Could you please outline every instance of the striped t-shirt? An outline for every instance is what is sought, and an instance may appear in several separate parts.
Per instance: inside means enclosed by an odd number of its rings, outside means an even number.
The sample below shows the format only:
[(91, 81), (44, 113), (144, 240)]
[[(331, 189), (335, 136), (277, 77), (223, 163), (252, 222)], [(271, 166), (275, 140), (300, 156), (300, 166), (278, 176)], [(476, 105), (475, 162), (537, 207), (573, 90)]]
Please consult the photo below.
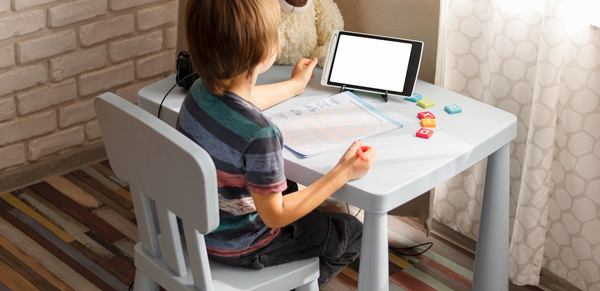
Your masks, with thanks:
[(268, 244), (279, 234), (279, 229), (271, 229), (264, 224), (258, 215), (250, 192), (265, 194), (281, 192), (287, 188), (282, 154), (283, 140), (278, 128), (267, 119), (259, 109), (238, 95), (228, 92), (221, 96), (216, 96), (208, 91), (199, 79), (190, 89), (183, 103), (178, 120), (177, 129), (194, 141), (209, 153), (216, 167), (218, 183), (220, 218), (220, 225), (216, 230), (205, 236), (208, 252), (212, 255), (226, 257), (235, 257), (250, 253)]

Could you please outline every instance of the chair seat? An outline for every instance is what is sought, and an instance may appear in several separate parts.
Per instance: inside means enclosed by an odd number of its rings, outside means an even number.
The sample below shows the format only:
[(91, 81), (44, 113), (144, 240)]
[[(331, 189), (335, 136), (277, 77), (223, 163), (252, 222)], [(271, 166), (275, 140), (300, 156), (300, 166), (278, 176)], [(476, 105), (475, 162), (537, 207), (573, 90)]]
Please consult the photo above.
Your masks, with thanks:
[(227, 266), (216, 262), (210, 261), (212, 275), (215, 290), (290, 290), (294, 288), (318, 279), (319, 273), (319, 267), (318, 258), (312, 258), (303, 260), (265, 268), (258, 270)]
[[(297, 287), (318, 279), (319, 273), (319, 265), (318, 258), (309, 258), (311, 259), (302, 260), (256, 270), (238, 267), (234, 267), (210, 261), (210, 266), (213, 282), (214, 290), (225, 291), (240, 291), (271, 290), (275, 291), (282, 290), (290, 290)], [(188, 267), (186, 276), (178, 277), (170, 272), (166, 274), (163, 270), (168, 268), (162, 261), (146, 254), (143, 250), (139, 241), (135, 246), (135, 262), (136, 268), (140, 269), (151, 277), (158, 283), (168, 290), (197, 290), (194, 289), (191, 271)]]

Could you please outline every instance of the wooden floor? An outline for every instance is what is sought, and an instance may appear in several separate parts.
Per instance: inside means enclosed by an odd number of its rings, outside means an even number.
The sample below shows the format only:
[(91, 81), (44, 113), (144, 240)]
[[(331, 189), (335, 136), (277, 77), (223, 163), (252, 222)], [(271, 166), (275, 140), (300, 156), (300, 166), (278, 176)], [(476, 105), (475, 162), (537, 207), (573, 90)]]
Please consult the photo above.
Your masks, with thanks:
[[(107, 163), (103, 162), (59, 177), (52, 177), (40, 183), (9, 193), (0, 194), (0, 290), (126, 290), (133, 279), (135, 270), (132, 259), (132, 249), (137, 238), (135, 220), (129, 191), (126, 184), (115, 177)], [(427, 238), (422, 230), (407, 220), (389, 217), (390, 238), (396, 246), (408, 246), (430, 241), (434, 242), (433, 248), (422, 255), (413, 257), (390, 254), (390, 290), (469, 290), (471, 286), (473, 256), (435, 237)], [(358, 262), (354, 262), (322, 289), (329, 291), (356, 290)], [(540, 290), (536, 288), (511, 287), (511, 290)]]

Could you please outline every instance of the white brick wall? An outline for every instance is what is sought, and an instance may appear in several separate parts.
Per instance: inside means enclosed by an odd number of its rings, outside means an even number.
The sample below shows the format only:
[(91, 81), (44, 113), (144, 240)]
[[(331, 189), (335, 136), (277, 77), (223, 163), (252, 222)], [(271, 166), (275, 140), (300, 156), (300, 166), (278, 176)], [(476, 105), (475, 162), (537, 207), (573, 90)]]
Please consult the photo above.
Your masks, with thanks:
[(15, 64), (15, 52), (14, 45), (11, 44), (11, 45), (0, 47), (0, 68), (11, 66)]
[(56, 129), (56, 111), (48, 111), (41, 113), (28, 116), (24, 118), (2, 123), (0, 126), (0, 145), (4, 145), (18, 141), (48, 133)]
[(0, 173), (56, 156), (100, 142), (102, 137), (93, 106), (95, 96), (107, 91), (114, 92), (133, 102), (137, 99), (137, 90), (174, 72), (174, 50), (176, 43), (176, 0), (0, 0)]
[(0, 122), (14, 118), (16, 115), (16, 107), (13, 98), (9, 97), (7, 98), (0, 99)]
[(136, 72), (138, 78), (145, 78), (160, 75), (169, 72), (175, 65), (175, 59), (168, 57), (173, 55), (175, 53), (172, 51), (168, 51), (163, 53), (154, 55), (140, 59), (136, 61)]
[(97, 69), (103, 67), (107, 64), (107, 54), (105, 46), (103, 45), (97, 47), (78, 51), (76, 52), (63, 55), (50, 60), (50, 66), (51, 74), (53, 79), (59, 81), (65, 78), (80, 74), (89, 70)]
[(34, 139), (29, 142), (29, 147), (28, 156), (30, 161), (38, 160), (38, 158), (52, 154), (64, 149), (83, 144), (85, 140), (85, 135), (83, 126), (77, 126), (69, 129), (48, 135), (40, 138)]
[(170, 27), (165, 30), (165, 40), (164, 40), (166, 48), (171, 49), (176, 48), (177, 42), (177, 27)]
[(84, 101), (62, 107), (59, 110), (59, 118), (58, 122), (60, 127), (66, 127), (74, 124), (79, 123), (93, 119), (95, 116), (94, 103), (94, 99)]
[(47, 85), (19, 95), (17, 96), (19, 114), (25, 115), (32, 112), (50, 107), (76, 98), (77, 96), (77, 91), (75, 79), (69, 79), (60, 83)]
[(0, 96), (9, 93), (34, 86), (39, 84), (44, 83), (48, 80), (47, 71), (46, 65), (42, 63), (32, 65), (20, 67), (0, 74)]
[(61, 26), (73, 23), (105, 14), (107, 11), (107, 0), (78, 0), (76, 1), (72, 1), (50, 8), (48, 12), (49, 24), (53, 27)]
[(177, 16), (177, 3), (173, 1), (164, 5), (151, 7), (146, 9), (141, 10), (137, 12), (137, 20), (138, 28), (142, 30), (146, 30), (155, 27), (163, 25), (167, 23), (175, 21)]
[(1, 148), (0, 149), (0, 155), (3, 159), (0, 159), (0, 168), (6, 168), (22, 164), (26, 162), (25, 150), (26, 148), (23, 142), (18, 144), (15, 144)]
[(19, 53), (19, 62), (24, 63), (45, 58), (76, 49), (76, 35), (74, 29), (69, 29), (37, 38), (21, 42), (17, 44), (17, 49)]
[(12, 37), (26, 34), (40, 30), (46, 26), (46, 15), (43, 10), (37, 10), (33, 11), (29, 11), (21, 13), (8, 15), (9, 16), (3, 16), (0, 20), (0, 40)]
[(10, 10), (10, 0), (0, 0), (0, 13)]
[(99, 71), (83, 74), (79, 78), (79, 93), (84, 96), (106, 90), (113, 87), (129, 83), (135, 79), (133, 62), (129, 62), (110, 67)]
[(158, 2), (158, 0), (132, 0), (128, 1), (118, 0), (109, 0), (110, 9), (113, 10), (120, 10), (132, 7), (149, 3)]
[(92, 45), (105, 40), (123, 35), (133, 33), (135, 29), (134, 18), (131, 14), (120, 16), (96, 22), (86, 25), (80, 27), (79, 32), (79, 37), (82, 45), (87, 46)]
[(94, 140), (99, 138), (102, 136), (98, 121), (94, 120), (87, 123), (86, 124), (85, 129), (86, 137), (90, 140)]
[(112, 61), (119, 61), (153, 52), (160, 51), (163, 47), (163, 31), (156, 31), (151, 33), (128, 39), (111, 43), (109, 47), (109, 51)]
[(29, 8), (57, 1), (58, 0), (14, 0), (14, 5), (16, 10), (20, 10)]

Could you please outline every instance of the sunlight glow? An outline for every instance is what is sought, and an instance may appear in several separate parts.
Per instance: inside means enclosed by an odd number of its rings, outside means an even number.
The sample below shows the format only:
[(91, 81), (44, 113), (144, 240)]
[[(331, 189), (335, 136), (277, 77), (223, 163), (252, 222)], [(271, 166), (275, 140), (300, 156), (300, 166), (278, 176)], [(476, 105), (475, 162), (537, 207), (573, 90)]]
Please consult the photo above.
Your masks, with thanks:
[(543, 14), (546, 0), (497, 0), (496, 2), (500, 9), (505, 12), (511, 14), (519, 14), (535, 12), (536, 13)]
[(600, 28), (600, 1), (596, 0), (594, 1), (590, 1), (589, 5), (591, 6), (587, 10), (589, 14), (590, 20), (591, 25), (595, 26), (599, 28)]
[(569, 1), (564, 1), (559, 9), (559, 16), (565, 20), (567, 24), (567, 30), (570, 32), (575, 32), (590, 26), (588, 25), (600, 26), (600, 1), (596, 0), (573, 0)]
[[(573, 32), (589, 26), (590, 24), (597, 27), (600, 27), (600, 0), (565, 0), (560, 2), (557, 13), (559, 17), (563, 19), (567, 26), (567, 30)], [(531, 13), (538, 13), (543, 15), (546, 11), (549, 0), (496, 0), (497, 5), (503, 12), (515, 15)]]

